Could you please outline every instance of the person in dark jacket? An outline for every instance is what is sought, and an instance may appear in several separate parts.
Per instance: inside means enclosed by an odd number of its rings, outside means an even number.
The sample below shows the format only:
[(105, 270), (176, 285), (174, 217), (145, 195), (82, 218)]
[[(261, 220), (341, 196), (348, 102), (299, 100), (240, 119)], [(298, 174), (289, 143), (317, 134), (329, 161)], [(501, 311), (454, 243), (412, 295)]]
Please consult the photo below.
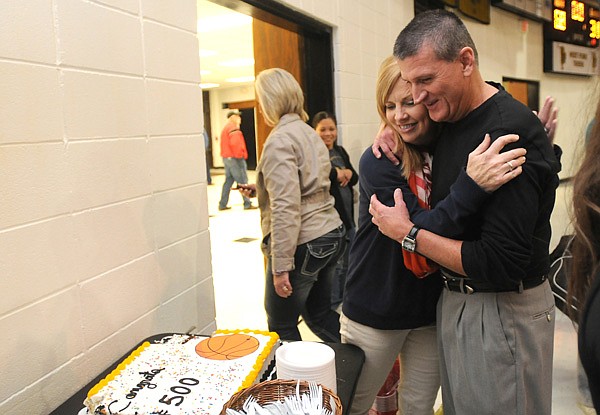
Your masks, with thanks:
[(328, 149), (331, 163), (330, 182), (331, 180), (330, 194), (335, 198), (335, 207), (347, 230), (347, 248), (344, 254), (340, 259), (337, 266), (336, 273), (332, 288), (332, 307), (337, 308), (342, 302), (347, 271), (349, 250), (355, 235), (354, 202), (354, 187), (358, 182), (359, 178), (350, 161), (349, 155), (343, 147), (337, 144), (337, 123), (335, 115), (322, 110), (313, 116), (312, 125)]

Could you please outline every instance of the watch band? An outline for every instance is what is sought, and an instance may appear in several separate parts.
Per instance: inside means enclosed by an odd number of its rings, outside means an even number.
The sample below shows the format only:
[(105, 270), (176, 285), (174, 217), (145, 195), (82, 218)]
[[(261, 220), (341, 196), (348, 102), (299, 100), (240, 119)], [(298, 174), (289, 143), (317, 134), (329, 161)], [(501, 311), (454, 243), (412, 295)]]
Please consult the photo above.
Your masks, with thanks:
[(417, 233), (421, 230), (421, 228), (415, 225), (411, 228), (411, 229), (408, 234), (409, 237), (416, 240)]

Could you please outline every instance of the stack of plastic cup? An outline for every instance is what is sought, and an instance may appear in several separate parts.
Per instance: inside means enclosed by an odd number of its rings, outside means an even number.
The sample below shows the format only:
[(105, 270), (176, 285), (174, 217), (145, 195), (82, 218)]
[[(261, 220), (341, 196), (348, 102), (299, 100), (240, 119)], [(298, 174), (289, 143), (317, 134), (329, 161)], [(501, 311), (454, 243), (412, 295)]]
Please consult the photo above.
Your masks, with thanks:
[(278, 379), (291, 380), (314, 381), (328, 388), (335, 394), (337, 393), (336, 381), (335, 352), (331, 347), (321, 343), (305, 341), (298, 341), (284, 344), (276, 350), (276, 367)]

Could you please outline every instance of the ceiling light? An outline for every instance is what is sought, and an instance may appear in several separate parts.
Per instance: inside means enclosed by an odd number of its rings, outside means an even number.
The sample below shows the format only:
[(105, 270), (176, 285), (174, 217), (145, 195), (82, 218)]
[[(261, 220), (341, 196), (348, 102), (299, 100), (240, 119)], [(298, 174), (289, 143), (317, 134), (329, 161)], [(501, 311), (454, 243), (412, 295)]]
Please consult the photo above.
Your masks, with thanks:
[(219, 62), (220, 67), (221, 66), (232, 67), (253, 66), (255, 62), (253, 58), (238, 58), (236, 59), (229, 60), (227, 61)]
[(256, 79), (255, 78), (254, 76), (241, 76), (243, 77), (239, 77), (227, 78), (226, 81), (228, 82), (237, 83), (252, 82)]
[(207, 17), (198, 20), (197, 27), (198, 33), (202, 33), (227, 30), (227, 29), (240, 26), (249, 25), (252, 23), (252, 17), (241, 14), (229, 13), (227, 14)]
[(200, 70), (200, 75), (208, 75), (212, 73), (212, 71), (208, 70)]
[(216, 83), (200, 83), (199, 85), (201, 89), (208, 89), (215, 88), (220, 86), (220, 84)]

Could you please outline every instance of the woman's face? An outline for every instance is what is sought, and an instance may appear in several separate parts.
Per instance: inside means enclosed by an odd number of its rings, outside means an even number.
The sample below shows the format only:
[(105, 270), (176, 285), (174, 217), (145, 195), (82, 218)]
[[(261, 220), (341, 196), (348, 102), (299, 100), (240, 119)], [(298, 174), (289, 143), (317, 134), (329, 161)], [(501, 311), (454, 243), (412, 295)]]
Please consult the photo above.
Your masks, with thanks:
[(335, 122), (331, 118), (327, 118), (322, 120), (318, 123), (316, 127), (316, 131), (326, 145), (328, 149), (332, 149), (335, 142), (337, 138), (337, 128)]
[(386, 118), (396, 129), (405, 143), (420, 146), (427, 146), (434, 142), (437, 131), (432, 120), (429, 117), (426, 107), (421, 104), (415, 105), (412, 96), (410, 86), (406, 81), (399, 79), (392, 89), (386, 101), (385, 106)]

